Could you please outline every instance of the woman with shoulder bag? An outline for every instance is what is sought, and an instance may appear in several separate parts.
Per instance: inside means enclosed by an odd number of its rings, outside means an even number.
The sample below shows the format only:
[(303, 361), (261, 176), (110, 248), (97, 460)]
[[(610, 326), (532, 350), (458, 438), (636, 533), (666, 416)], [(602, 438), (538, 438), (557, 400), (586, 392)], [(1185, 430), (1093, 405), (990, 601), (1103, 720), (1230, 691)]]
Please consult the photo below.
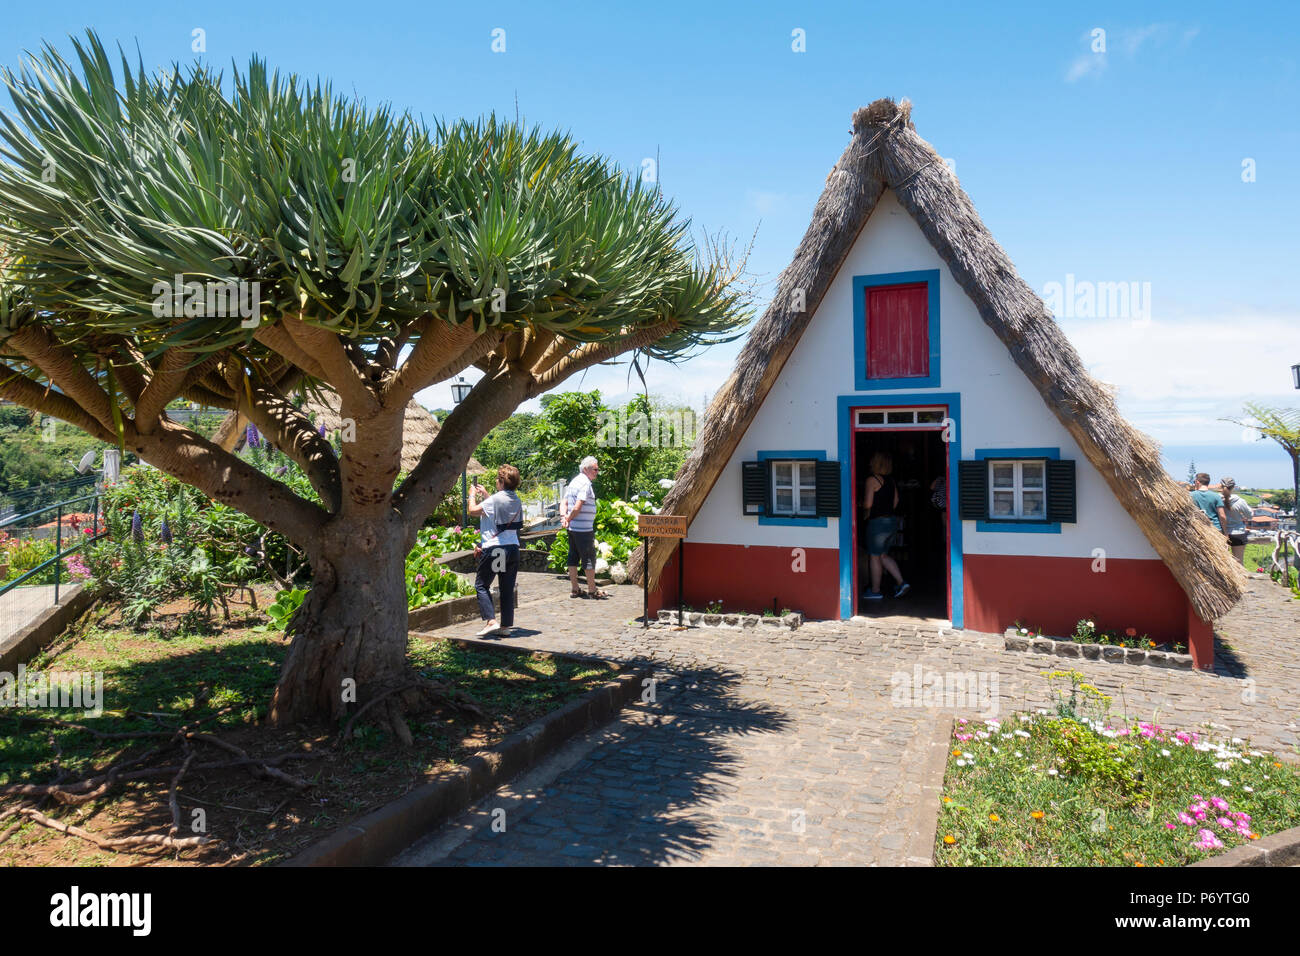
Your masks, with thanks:
[[(476, 483), (467, 509), (469, 514), (480, 518), (481, 540), (475, 551), (478, 561), (475, 585), (481, 616), (485, 624), (476, 636), (509, 635), (513, 626), (516, 581), (519, 563), (519, 531), (523, 526), (523, 506), (515, 492), (520, 480), (518, 469), (511, 465), (502, 465), (497, 470), (496, 493), (490, 496)], [(494, 577), (499, 581), (501, 613), (498, 625), (490, 588)]]
[(1248, 539), (1248, 521), (1253, 515), (1253, 509), (1242, 499), (1234, 494), (1235, 482), (1233, 478), (1223, 478), (1220, 483), (1224, 510), (1228, 523), (1228, 538), (1234, 558), (1244, 565), (1244, 552)]

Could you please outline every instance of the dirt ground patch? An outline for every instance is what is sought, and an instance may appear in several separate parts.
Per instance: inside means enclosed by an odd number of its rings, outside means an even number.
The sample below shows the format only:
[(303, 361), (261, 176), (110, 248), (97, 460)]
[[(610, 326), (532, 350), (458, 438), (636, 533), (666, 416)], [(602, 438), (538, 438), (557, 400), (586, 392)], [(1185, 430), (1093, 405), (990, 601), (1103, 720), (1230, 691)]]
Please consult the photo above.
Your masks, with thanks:
[[(467, 648), (446, 640), (412, 639), (408, 655), (416, 671), (451, 683), (478, 700), (487, 716), (481, 720), (451, 710), (414, 716), (409, 723), (416, 745), (406, 750), (383, 730), (357, 725), (350, 741), (340, 742), (341, 725), (272, 729), (261, 724), (289, 644), (281, 633), (259, 629), (266, 619), (258, 612), (232, 607), (232, 621), (201, 634), (185, 633), (177, 625), (186, 607), (165, 608), (148, 633), (123, 629), (112, 612), (88, 617), (58, 645), (28, 664), (28, 671), (103, 672), (103, 716), (88, 719), (82, 711), (44, 707), (0, 708), (0, 864), (22, 866), (267, 865), (291, 856), (336, 827), (406, 793), (542, 715), (612, 678), (615, 667), (531, 652), (515, 654)], [(191, 750), (194, 755), (175, 793), (182, 837), (211, 837), (203, 846), (103, 848), (83, 837), (60, 832), (19, 811), (26, 808), (102, 839), (168, 834), (174, 821), (170, 798), (172, 779)], [(124, 778), (147, 767), (159, 770), (141, 779), (120, 779), (92, 799), (71, 806), (46, 793), (14, 792), (21, 785), (75, 784), (116, 767)], [(271, 775), (255, 766), (211, 766), (242, 759), (271, 761)], [(188, 739), (176, 736), (181, 727), (191, 728)]]

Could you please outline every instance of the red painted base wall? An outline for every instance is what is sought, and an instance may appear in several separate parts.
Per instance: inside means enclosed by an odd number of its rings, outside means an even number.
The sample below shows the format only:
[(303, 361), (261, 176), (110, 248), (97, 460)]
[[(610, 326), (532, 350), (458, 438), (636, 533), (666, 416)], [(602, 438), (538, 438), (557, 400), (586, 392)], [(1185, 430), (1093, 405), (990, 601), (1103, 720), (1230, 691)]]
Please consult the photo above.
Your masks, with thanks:
[[(802, 611), (809, 618), (836, 619), (840, 618), (839, 597), (839, 553), (837, 549), (793, 549), (789, 547), (749, 546), (685, 542), (685, 603), (699, 609), (720, 598), (726, 611), (745, 610), (757, 613), (773, 607)], [(659, 589), (650, 596), (651, 614), (663, 607), (676, 607), (678, 572), (676, 548), (661, 576)], [(803, 551), (802, 571), (796, 571), (797, 559), (796, 550)], [(651, 549), (670, 546), (668, 542), (656, 540)]]
[(1132, 627), (1158, 641), (1188, 640), (1189, 600), (1161, 560), (1107, 559), (1104, 572), (1093, 572), (1091, 558), (1041, 557), (967, 554), (963, 556), (965, 628), (998, 634), (1018, 620), (1025, 625), (1041, 629), (1049, 636), (1073, 635), (1077, 621), (1083, 618), (1093, 619), (1099, 629), (1124, 629)]

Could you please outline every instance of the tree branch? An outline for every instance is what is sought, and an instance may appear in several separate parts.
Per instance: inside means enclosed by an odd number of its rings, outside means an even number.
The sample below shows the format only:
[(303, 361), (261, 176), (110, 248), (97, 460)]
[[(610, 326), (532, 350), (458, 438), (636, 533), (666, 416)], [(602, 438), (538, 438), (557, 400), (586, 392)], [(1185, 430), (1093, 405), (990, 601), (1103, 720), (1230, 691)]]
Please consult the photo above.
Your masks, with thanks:
[(15, 403), (62, 420), (105, 442), (116, 443), (116, 434), (90, 415), (75, 402), (62, 393), (43, 386), (8, 365), (0, 364), (0, 396)]
[(420, 390), (440, 380), (439, 374), (469, 348), (479, 337), (470, 321), (454, 326), (442, 320), (431, 316), (410, 354), (384, 390), (384, 403), (399, 401), (405, 404)]
[(56, 342), (52, 334), (43, 326), (28, 324), (7, 338), (7, 344), (14, 348), (85, 412), (114, 434), (116, 427), (108, 395), (70, 350)]
[(329, 383), (343, 400), (364, 416), (376, 412), (380, 406), (379, 399), (350, 357), (340, 338), (335, 332), (308, 324), (296, 316), (286, 315), (280, 320), (290, 336), (299, 347), (315, 359), (324, 373), (323, 379)]
[(323, 381), (327, 379), (326, 371), (316, 360), (296, 343), (281, 323), (260, 326), (254, 334), (254, 339), (284, 358), (312, 377)]
[(665, 320), (655, 325), (639, 329), (612, 342), (588, 343), (562, 357), (541, 374), (536, 377), (527, 397), (532, 397), (548, 390), (575, 373), (596, 364), (611, 359), (624, 352), (643, 347), (656, 341), (677, 328), (676, 320)]

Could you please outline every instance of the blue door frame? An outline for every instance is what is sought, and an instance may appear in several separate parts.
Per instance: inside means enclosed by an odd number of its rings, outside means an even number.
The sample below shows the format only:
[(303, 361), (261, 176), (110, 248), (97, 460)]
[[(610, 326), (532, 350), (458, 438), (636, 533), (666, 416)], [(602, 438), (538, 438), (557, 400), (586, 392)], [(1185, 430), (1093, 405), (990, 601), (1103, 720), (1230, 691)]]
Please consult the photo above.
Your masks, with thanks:
[(882, 395), (866, 394), (842, 395), (837, 397), (837, 424), (838, 452), (841, 471), (841, 517), (839, 521), (840, 607), (841, 619), (851, 618), (856, 610), (853, 606), (853, 525), (856, 519), (852, 470), (853, 440), (852, 409), (864, 407), (891, 407), (921, 405), (945, 405), (954, 424), (954, 440), (948, 443), (948, 488), (949, 566), (953, 627), (964, 627), (964, 584), (962, 564), (962, 522), (953, 509), (953, 488), (958, 470), (962, 435), (959, 393), (930, 392)]

